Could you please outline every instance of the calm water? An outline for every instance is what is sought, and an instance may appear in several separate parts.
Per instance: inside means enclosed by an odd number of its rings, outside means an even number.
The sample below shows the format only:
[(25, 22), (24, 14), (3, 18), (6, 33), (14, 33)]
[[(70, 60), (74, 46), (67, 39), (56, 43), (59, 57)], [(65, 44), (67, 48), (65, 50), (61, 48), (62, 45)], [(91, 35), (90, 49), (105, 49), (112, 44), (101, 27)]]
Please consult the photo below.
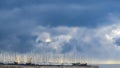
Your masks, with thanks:
[(99, 65), (99, 68), (120, 68), (120, 64), (106, 64), (104, 65)]

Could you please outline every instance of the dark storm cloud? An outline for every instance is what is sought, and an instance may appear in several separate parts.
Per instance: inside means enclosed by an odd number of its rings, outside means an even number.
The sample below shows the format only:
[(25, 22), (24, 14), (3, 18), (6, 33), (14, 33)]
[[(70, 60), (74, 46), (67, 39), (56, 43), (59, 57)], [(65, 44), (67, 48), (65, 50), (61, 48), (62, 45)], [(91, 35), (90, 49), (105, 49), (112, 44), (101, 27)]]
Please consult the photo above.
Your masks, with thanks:
[(61, 1), (51, 0), (53, 1), (45, 0), (29, 0), (23, 1), (25, 0), (20, 0), (18, 1), (14, 0), (8, 1), (10, 0), (5, 0), (0, 2), (1, 4), (1, 21), (4, 22), (8, 22), (6, 21), (13, 22), (18, 22), (22, 20), (31, 20), (37, 22), (38, 25), (42, 25), (47, 26), (47, 25), (52, 26), (58, 26), (62, 25), (69, 26), (78, 26), (91, 27), (95, 27), (100, 26), (106, 24), (110, 24), (108, 23), (104, 23), (104, 21), (108, 21), (104, 18), (110, 13), (114, 13), (119, 12), (118, 8), (120, 7), (118, 1), (109, 1), (108, 3), (108, 0), (102, 1), (94, 1), (96, 0), (89, 1), (79, 0), (72, 1), (65, 0)]
[[(34, 38), (35, 39), (33, 35), (32, 37), (29, 33), (29, 30), (26, 28), (22, 28), (20, 29), (18, 25), (17, 27), (13, 28), (15, 27), (11, 28), (7, 28), (6, 26), (6, 29), (2, 29), (1, 27), (0, 34), (0, 47), (1, 45), (0, 50), (2, 51), (17, 52), (23, 53), (31, 51), (34, 47), (32, 46), (34, 42)], [(20, 27), (22, 27), (21, 25)]]

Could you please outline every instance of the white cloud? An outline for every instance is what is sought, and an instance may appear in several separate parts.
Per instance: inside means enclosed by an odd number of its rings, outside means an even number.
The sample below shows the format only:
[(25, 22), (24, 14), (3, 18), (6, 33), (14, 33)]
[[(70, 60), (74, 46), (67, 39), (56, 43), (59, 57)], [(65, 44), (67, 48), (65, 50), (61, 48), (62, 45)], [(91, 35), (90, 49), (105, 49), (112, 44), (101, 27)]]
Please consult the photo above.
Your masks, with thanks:
[[(39, 41), (37, 40), (41, 40), (44, 38), (42, 37), (50, 38), (52, 41), (48, 44), (47, 45), (44, 43), (40, 42), (36, 42), (35, 46), (40, 46), (33, 50), (38, 51), (43, 47), (44, 47), (44, 50), (50, 49), (51, 51), (55, 51), (55, 53), (60, 54), (58, 53), (62, 53), (63, 49), (67, 49), (68, 48), (63, 48), (69, 44), (73, 45), (68, 47), (72, 47), (73, 49), (72, 49), (68, 52), (66, 52), (70, 54), (75, 53), (74, 50), (74, 47), (77, 47), (77, 49), (75, 48), (76, 49), (76, 53), (83, 55), (100, 59), (100, 58), (115, 59), (115, 56), (112, 56), (118, 53), (119, 51), (120, 53), (120, 48), (118, 44), (115, 43), (116, 39), (119, 38), (120, 38), (120, 29), (119, 24), (120, 26), (119, 22), (118, 24), (112, 24), (99, 27), (94, 29), (94, 28), (78, 27), (58, 26), (60, 27), (45, 27), (41, 26), (37, 27), (33, 33), (31, 33), (35, 36), (37, 36), (36, 40)], [(119, 54), (118, 56), (120, 56)]]

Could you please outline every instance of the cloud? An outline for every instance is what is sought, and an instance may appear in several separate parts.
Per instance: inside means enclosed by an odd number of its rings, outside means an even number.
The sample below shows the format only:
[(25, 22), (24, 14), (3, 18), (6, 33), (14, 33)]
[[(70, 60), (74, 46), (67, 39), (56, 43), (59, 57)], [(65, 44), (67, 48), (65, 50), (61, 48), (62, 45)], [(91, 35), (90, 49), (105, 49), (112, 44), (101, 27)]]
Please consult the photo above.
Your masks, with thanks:
[[(90, 56), (88, 57), (93, 57), (97, 59), (99, 58), (100, 59), (120, 59), (114, 56), (115, 55), (120, 51), (119, 49), (120, 47), (118, 46), (119, 44), (114, 43), (117, 42), (120, 36), (119, 35), (119, 24), (113, 24), (111, 25), (99, 27), (95, 29), (91, 28), (90, 30), (90, 28), (80, 27), (70, 27), (66, 26), (52, 27), (45, 27), (41, 26), (37, 27), (35, 31), (33, 32), (33, 36), (34, 36), (38, 37), (35, 39), (38, 41), (38, 40), (42, 40), (41, 36), (44, 37), (44, 36), (47, 37), (51, 37), (49, 38), (53, 40), (48, 44), (43, 42), (40, 42), (36, 42), (36, 45), (33, 46), (36, 46), (35, 52), (39, 52), (39, 49), (41, 53), (45, 51), (46, 53), (48, 49), (49, 51), (47, 52), (53, 52), (57, 54), (62, 54), (71, 53), (71, 54), (75, 52), (76, 53), (83, 55)], [(40, 50), (42, 48), (44, 48), (44, 50)]]
[[(96, 2), (88, 4), (89, 1), (87, 2), (75, 0), (74, 2), (72, 1), (67, 1), (53, 2), (54, 0), (51, 2), (47, 0), (43, 1), (38, 1), (40, 2), (30, 0), (30, 2), (26, 1), (17, 1), (13, 0), (11, 1), (4, 2), (0, 2), (2, 6), (0, 6), (0, 49), (2, 53), (6, 52), (13, 53), (17, 52), (21, 54), (27, 54), (27, 55), (31, 52), (41, 54), (45, 53), (49, 54), (54, 53), (54, 55), (60, 54), (71, 55), (85, 56), (89, 58), (94, 58), (94, 60), (102, 60), (100, 59), (107, 60), (111, 59), (115, 60), (119, 60), (120, 55), (118, 55), (120, 51), (120, 41), (119, 43), (120, 37), (119, 16), (117, 12), (119, 12), (117, 5), (115, 1), (108, 3), (106, 0), (103, 4), (103, 1)], [(22, 3), (23, 4), (18, 4), (18, 3)], [(115, 9), (113, 12), (113, 8)], [(45, 42), (47, 41), (48, 43)]]
[[(12, 22), (19, 23), (24, 22), (28, 22), (32, 23), (33, 22), (38, 25), (49, 26), (47, 25), (52, 26), (75, 26), (92, 27), (92, 28), (95, 27), (100, 26), (106, 24), (102, 22), (107, 20), (105, 19), (104, 18), (110, 13), (112, 13), (112, 11), (108, 11), (107, 9), (102, 6), (104, 5), (100, 3), (98, 7), (94, 6), (97, 4), (92, 5), (90, 4), (85, 4), (69, 3), (58, 3), (60, 4), (52, 3), (47, 3), (47, 1), (44, 3), (40, 3), (35, 1), (35, 3), (33, 0), (33, 4), (29, 4), (31, 1), (28, 3), (27, 1), (27, 5), (25, 0), (24, 3), (26, 4), (22, 4), (21, 6), (16, 5), (16, 1), (15, 0), (15, 4), (9, 6), (12, 8), (8, 8), (10, 9), (4, 7), (4, 9), (0, 9), (1, 10), (0, 13), (0, 22), (6, 22), (4, 23), (8, 22), (6, 23)], [(90, 20), (91, 22), (88, 21)], [(105, 23), (108, 24), (110, 23)]]
[[(22, 23), (15, 26), (12, 25), (8, 27), (7, 26), (3, 27), (0, 27), (4, 29), (1, 29), (0, 37), (1, 37), (0, 41), (1, 49), (0, 49), (3, 53), (9, 51), (9, 53), (13, 53), (17, 52), (19, 53), (28, 54), (32, 52), (36, 54), (42, 54), (46, 53), (49, 54), (54, 53), (54, 55), (66, 54), (67, 55), (76, 55), (77, 53), (77, 56), (84, 56), (88, 58), (94, 58), (94, 60), (99, 60), (103, 61), (100, 59), (107, 60), (111, 59), (116, 60), (120, 60), (119, 57), (118, 53), (120, 52), (119, 41), (120, 35), (119, 31), (120, 29), (119, 25), (119, 20), (115, 18), (116, 19), (110, 17), (111, 22), (113, 22), (113, 24), (106, 25), (94, 28), (82, 27), (78, 26), (80, 27), (72, 26), (73, 27), (67, 26), (56, 26), (58, 27), (44, 26), (37, 25), (33, 23), (32, 23), (29, 25), (27, 25), (27, 21), (25, 25), (23, 24)], [(48, 43), (46, 43), (46, 42), (47, 39), (52, 40)]]

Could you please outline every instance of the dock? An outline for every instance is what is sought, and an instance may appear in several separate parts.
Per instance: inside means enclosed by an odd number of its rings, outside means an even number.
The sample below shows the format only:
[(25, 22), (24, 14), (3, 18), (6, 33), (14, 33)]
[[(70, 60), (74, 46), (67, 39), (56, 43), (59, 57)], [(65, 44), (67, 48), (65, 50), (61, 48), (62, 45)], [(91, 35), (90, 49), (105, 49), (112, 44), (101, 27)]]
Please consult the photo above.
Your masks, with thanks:
[(80, 66), (66, 65), (0, 65), (0, 68), (98, 68), (97, 64), (96, 66), (91, 65), (85, 66)]

